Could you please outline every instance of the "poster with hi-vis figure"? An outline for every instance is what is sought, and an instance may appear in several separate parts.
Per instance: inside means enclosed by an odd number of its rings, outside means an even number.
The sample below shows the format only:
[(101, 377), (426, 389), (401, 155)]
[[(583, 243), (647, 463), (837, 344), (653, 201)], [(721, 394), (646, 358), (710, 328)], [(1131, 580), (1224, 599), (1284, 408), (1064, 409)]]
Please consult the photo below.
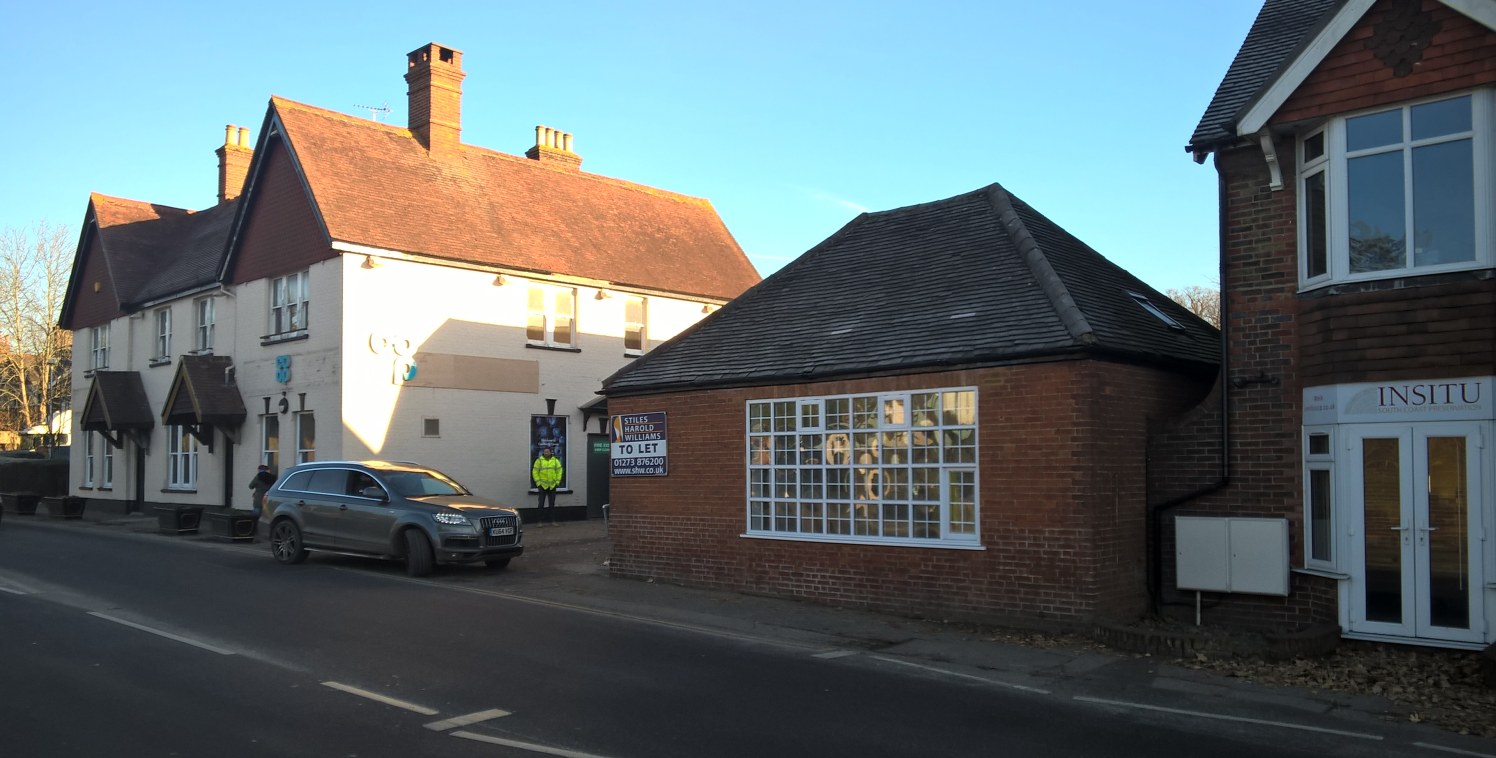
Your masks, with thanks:
[(616, 477), (629, 476), (664, 476), (668, 474), (667, 451), (667, 425), (665, 412), (647, 412), (643, 413), (614, 415), (610, 420), (610, 431), (612, 475)]
[[(535, 460), (540, 457), (542, 448), (550, 447), (553, 455), (562, 461), (562, 478), (557, 490), (568, 491), (569, 470), (567, 452), (567, 417), (556, 415), (532, 415), (530, 431), (529, 459), (527, 463), (527, 473), (531, 471)], [(530, 485), (532, 491), (536, 486), (532, 478)]]

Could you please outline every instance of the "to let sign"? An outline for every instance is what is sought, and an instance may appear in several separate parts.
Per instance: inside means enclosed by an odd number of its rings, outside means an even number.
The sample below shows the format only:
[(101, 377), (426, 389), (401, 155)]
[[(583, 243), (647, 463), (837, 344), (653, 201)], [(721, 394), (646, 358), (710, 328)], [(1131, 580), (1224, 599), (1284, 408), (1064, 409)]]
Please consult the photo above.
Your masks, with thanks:
[(634, 476), (665, 476), (668, 470), (667, 461), (667, 425), (665, 411), (611, 416), (610, 430), (612, 473), (614, 477)]

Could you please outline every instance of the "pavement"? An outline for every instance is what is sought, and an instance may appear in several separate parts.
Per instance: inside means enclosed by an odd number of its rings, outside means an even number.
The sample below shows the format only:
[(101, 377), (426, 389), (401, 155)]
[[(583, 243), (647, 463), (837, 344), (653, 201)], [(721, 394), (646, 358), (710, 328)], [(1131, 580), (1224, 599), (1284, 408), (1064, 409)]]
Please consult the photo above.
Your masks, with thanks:
[[(1429, 724), (1413, 723), (1409, 709), (1378, 696), (1267, 686), (1190, 668), (1169, 657), (1126, 652), (1082, 641), (1058, 645), (1045, 637), (821, 606), (807, 602), (677, 586), (667, 583), (610, 577), (607, 567), (610, 545), (607, 522), (597, 519), (525, 528), (526, 552), (503, 571), (480, 566), (441, 567), (428, 581), (516, 600), (546, 604), (647, 624), (795, 651), (829, 661), (884, 666), (916, 675), (997, 688), (1040, 698), (1061, 698), (1137, 714), (1139, 718), (1178, 718), (1207, 729), (1280, 729), (1286, 741), (1298, 735), (1341, 737), (1350, 745), (1366, 745), (1365, 755), (1461, 755), (1496, 758), (1496, 739), (1460, 735)], [(49, 518), (41, 507), (36, 515), (4, 514), (0, 529), (22, 522), (48, 528), (110, 532), (124, 538), (171, 540), (213, 549), (261, 554), (270, 562), (266, 541), (226, 542), (206, 534), (161, 534), (153, 515), (86, 514), (80, 520)], [(369, 567), (404, 577), (397, 565), (380, 563)], [(314, 562), (359, 560), (313, 553)]]

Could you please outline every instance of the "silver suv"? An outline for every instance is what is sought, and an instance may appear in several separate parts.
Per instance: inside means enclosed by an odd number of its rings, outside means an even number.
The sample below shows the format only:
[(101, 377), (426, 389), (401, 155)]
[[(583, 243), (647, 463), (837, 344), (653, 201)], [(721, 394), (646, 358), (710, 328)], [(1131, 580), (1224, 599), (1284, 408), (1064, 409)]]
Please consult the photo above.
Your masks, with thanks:
[(516, 509), (479, 499), (456, 481), (438, 471), (415, 463), (375, 461), (321, 461), (297, 465), (287, 470), (265, 495), (261, 521), (267, 523), (272, 556), (283, 565), (304, 562), (309, 549), (404, 560), (410, 576), (427, 576), (437, 564), (482, 562), (500, 569), (523, 552), (521, 519)]

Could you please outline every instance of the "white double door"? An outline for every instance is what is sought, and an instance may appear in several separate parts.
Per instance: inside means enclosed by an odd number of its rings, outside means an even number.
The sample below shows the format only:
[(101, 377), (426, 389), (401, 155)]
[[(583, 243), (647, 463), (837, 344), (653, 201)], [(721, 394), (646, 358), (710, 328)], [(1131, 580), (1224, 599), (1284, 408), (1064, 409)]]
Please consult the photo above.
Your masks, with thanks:
[(1343, 426), (1347, 437), (1341, 469), (1345, 473), (1345, 500), (1350, 553), (1349, 632), (1443, 641), (1480, 643), (1484, 635), (1484, 530), (1485, 490), (1490, 472), (1485, 438), (1489, 425), (1481, 422), (1440, 422), (1413, 424), (1363, 424)]

